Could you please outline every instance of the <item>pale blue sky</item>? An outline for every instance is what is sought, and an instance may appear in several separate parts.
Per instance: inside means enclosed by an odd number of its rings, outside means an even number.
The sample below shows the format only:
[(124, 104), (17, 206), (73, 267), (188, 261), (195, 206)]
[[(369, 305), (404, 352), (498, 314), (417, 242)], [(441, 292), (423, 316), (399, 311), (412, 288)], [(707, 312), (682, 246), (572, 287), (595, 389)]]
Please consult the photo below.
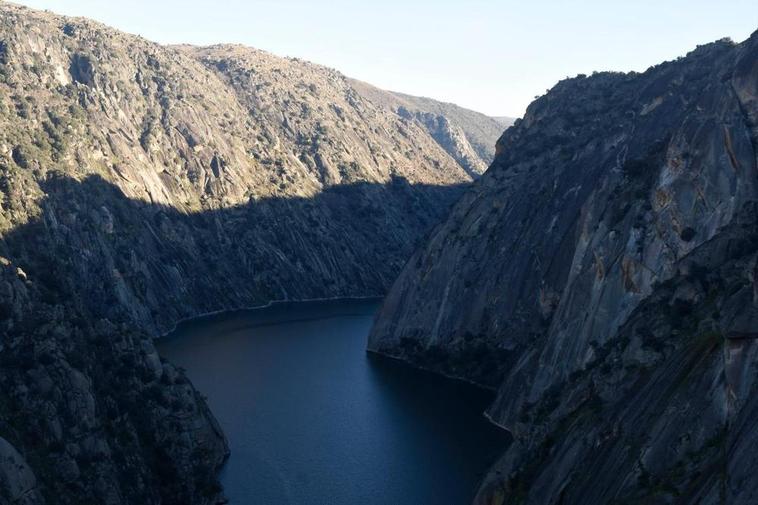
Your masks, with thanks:
[(346, 74), (384, 88), (449, 101), (493, 115), (520, 116), (530, 101), (562, 78), (596, 70), (642, 70), (655, 63), (682, 55), (700, 44), (727, 36), (741, 42), (758, 27), (758, 0), (531, 0), (433, 0), (341, 0), (319, 1), (291, 0), (128, 0), (16, 0), (21, 4), (65, 14), (86, 16), (157, 42), (206, 44), (236, 42), (288, 56), (295, 56), (333, 67)]

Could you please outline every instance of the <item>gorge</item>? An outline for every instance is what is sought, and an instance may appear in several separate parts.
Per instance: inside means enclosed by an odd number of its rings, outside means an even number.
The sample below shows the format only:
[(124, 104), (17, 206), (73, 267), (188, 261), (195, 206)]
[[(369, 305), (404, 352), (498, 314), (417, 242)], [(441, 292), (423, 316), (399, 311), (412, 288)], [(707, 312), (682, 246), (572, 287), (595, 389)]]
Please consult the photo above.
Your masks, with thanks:
[(431, 100), (392, 109), (396, 96), (373, 89), (364, 95), (336, 70), (239, 46), (162, 46), (85, 19), (63, 17), (2, 2), (0, 6), (0, 172), (0, 299), (2, 342), (0, 346), (0, 497), (9, 503), (216, 503), (223, 497), (216, 476), (228, 454), (226, 439), (204, 401), (181, 371), (158, 356), (152, 341), (182, 320), (205, 313), (254, 306), (277, 300), (380, 295), (386, 290), (413, 249), (490, 159), (500, 122), (447, 104), (427, 112)]
[(494, 118), (444, 102), (383, 90), (319, 65), (230, 43), (208, 47), (157, 44), (83, 18), (72, 18), (0, 2), (0, 505), (77, 504), (224, 504), (224, 482), (234, 503), (394, 503), (555, 504), (752, 504), (758, 497), (756, 403), (758, 383), (758, 31), (742, 43), (722, 39), (639, 73), (602, 72), (564, 79), (530, 105), (522, 119)]

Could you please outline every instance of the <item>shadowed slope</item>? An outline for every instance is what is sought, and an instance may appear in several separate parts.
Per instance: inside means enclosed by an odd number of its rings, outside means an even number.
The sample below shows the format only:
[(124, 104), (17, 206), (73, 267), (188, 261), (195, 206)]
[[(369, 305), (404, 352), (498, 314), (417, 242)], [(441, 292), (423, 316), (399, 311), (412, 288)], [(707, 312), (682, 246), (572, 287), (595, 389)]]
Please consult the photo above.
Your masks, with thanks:
[(386, 185), (358, 184), (331, 187), (314, 198), (270, 198), (212, 211), (187, 213), (169, 207), (128, 199), (120, 189), (94, 175), (81, 182), (55, 174), (40, 185), (47, 197), (40, 203), (41, 216), (3, 236), (0, 251), (49, 289), (51, 296), (57, 296), (56, 284), (74, 283), (77, 299), (108, 317), (118, 316), (149, 332), (160, 333), (171, 328), (180, 319), (212, 311), (250, 306), (276, 300), (348, 296), (383, 295), (416, 245), (447, 211), (439, 202), (455, 200), (463, 187), (412, 185), (400, 177)]
[(517, 439), (483, 485), (476, 503), (587, 504), (626, 503), (753, 503), (758, 480), (741, 469), (753, 466), (755, 412), (752, 401), (758, 380), (754, 350), (758, 327), (756, 208), (758, 192), (758, 33), (739, 45), (725, 39), (699, 47), (683, 58), (652, 67), (643, 73), (601, 73), (564, 80), (529, 106), (525, 116), (501, 136), (494, 164), (455, 205), (449, 218), (409, 261), (387, 297), (370, 337), (370, 349), (498, 388), (497, 399), (487, 413)]
[(207, 312), (258, 305), (274, 299), (382, 295), (418, 241), (443, 216), (438, 201), (454, 199), (462, 187), (414, 186), (399, 178), (386, 185), (359, 184), (333, 187), (312, 198), (273, 198), (213, 211), (191, 213), (127, 198), (120, 189), (94, 175), (80, 182), (62, 175), (52, 174), (39, 185), (46, 195), (40, 203), (41, 214), (3, 235), (0, 241), (2, 334), (0, 381), (0, 439), (11, 443), (1, 448), (14, 464), (1, 472), (22, 484), (21, 489), (0, 491), (9, 500), (28, 494), (28, 503), (80, 503), (104, 500), (114, 503), (215, 503), (219, 490), (214, 477), (226, 453), (224, 438), (204, 403), (180, 371), (159, 359), (150, 337), (171, 328), (178, 320)]

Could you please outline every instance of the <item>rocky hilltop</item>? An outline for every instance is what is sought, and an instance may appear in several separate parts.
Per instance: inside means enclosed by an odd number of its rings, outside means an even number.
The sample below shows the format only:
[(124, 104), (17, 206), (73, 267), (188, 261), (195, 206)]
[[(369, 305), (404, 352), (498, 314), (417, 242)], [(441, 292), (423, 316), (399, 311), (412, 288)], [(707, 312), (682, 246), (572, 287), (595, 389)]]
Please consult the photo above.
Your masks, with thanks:
[(215, 475), (226, 454), (226, 443), (209, 411), (182, 373), (157, 356), (150, 339), (172, 328), (177, 321), (203, 313), (260, 304), (277, 299), (380, 295), (387, 289), (420, 239), (444, 216), (473, 175), (419, 121), (403, 117), (360, 93), (347, 78), (332, 69), (239, 46), (164, 47), (95, 23), (0, 3), (0, 312), (0, 361), (0, 503), (213, 503), (221, 499)]
[(685, 57), (650, 68), (645, 73), (601, 73), (564, 80), (529, 106), (526, 115), (500, 137), (495, 162), (454, 207), (450, 216), (409, 261), (385, 301), (370, 337), (370, 349), (497, 389), (497, 398), (487, 415), (514, 434), (514, 442), (479, 489), (476, 504), (756, 503), (758, 484), (755, 472), (758, 383), (758, 44), (758, 33), (739, 45), (725, 39), (696, 49)]

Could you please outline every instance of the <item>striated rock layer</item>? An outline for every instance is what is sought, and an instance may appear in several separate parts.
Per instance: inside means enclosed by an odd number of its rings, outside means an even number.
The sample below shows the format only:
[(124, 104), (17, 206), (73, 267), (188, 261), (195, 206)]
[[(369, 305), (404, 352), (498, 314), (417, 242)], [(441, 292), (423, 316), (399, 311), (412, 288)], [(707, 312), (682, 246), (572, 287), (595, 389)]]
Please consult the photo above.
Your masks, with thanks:
[(451, 215), (409, 261), (385, 301), (370, 337), (370, 349), (498, 389), (497, 398), (487, 415), (514, 434), (514, 443), (483, 482), (476, 504), (755, 503), (758, 483), (753, 469), (758, 438), (755, 398), (758, 392), (756, 342), (758, 335), (758, 33), (739, 45), (725, 39), (696, 49), (685, 57), (633, 74), (602, 73), (565, 80), (529, 106), (526, 115), (499, 139), (495, 163), (453, 208)]
[(181, 372), (158, 358), (150, 338), (171, 329), (178, 320), (203, 313), (261, 304), (271, 300), (383, 294), (417, 243), (443, 217), (472, 175), (419, 123), (358, 92), (344, 76), (331, 69), (238, 46), (164, 47), (83, 19), (65, 18), (0, 2), (0, 361), (0, 503), (155, 503), (200, 504), (221, 500), (215, 475), (227, 452), (224, 439), (204, 402)]

